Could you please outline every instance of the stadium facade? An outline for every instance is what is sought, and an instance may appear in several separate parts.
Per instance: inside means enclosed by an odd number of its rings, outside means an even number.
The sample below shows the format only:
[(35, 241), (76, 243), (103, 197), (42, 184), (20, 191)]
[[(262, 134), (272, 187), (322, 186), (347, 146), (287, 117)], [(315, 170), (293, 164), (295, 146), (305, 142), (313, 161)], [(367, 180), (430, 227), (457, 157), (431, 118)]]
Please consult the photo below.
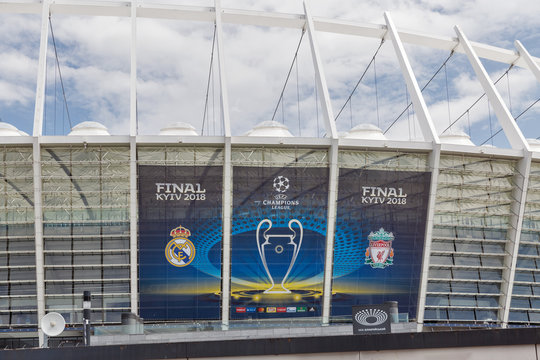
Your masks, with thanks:
[[(44, 1), (40, 3), (0, 2), (0, 12), (41, 13), (43, 20), (33, 136), (26, 135), (3, 123), (0, 139), (0, 270), (0, 328), (35, 328), (46, 312), (61, 312), (69, 325), (82, 323), (82, 292), (92, 291), (92, 324), (119, 324), (122, 312), (134, 312), (149, 321), (190, 321), (213, 320), (226, 327), (245, 319), (273, 320), (310, 317), (322, 325), (349, 318), (351, 305), (399, 300), (399, 312), (418, 324), (455, 322), (489, 324), (502, 327), (540, 323), (540, 147), (524, 138), (477, 56), (527, 68), (540, 81), (539, 61), (516, 42), (517, 52), (469, 42), (457, 27), (455, 39), (396, 30), (388, 13), (385, 25), (365, 25), (311, 17), (307, 6), (304, 14), (271, 14), (215, 8), (198, 8), (110, 2), (106, 4)], [(305, 28), (310, 44), (327, 134), (325, 138), (296, 138), (274, 123), (267, 123), (245, 136), (231, 136), (225, 76), (220, 79), (224, 136), (196, 136), (181, 128), (164, 135), (140, 136), (136, 129), (136, 52), (132, 50), (131, 118), (129, 135), (113, 137), (96, 124), (83, 124), (67, 136), (42, 136), (47, 42), (47, 19), (50, 13), (131, 16), (135, 30), (137, 17), (188, 19), (215, 22), (219, 53), (223, 46), (221, 22)], [(393, 44), (425, 141), (386, 140), (376, 129), (361, 126), (340, 137), (337, 133), (316, 38), (319, 31), (389, 39)], [(439, 137), (409, 63), (401, 41), (465, 53), (489, 99), (511, 147), (507, 149), (476, 146), (461, 136)], [(226, 65), (218, 58), (220, 69)]]

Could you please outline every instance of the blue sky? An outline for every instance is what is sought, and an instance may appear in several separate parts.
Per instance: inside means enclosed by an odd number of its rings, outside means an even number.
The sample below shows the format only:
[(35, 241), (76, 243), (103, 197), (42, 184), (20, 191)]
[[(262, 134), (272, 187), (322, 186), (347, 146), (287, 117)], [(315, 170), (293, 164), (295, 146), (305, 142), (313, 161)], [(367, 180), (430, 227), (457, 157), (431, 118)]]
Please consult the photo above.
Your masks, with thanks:
[[(162, 20), (140, 19), (138, 23), (138, 108), (139, 130), (140, 134), (157, 134), (160, 128), (177, 121), (189, 122), (201, 133), (213, 35), (213, 24)], [(113, 17), (86, 17), (53, 15), (52, 23), (72, 126), (87, 119), (102, 122), (114, 134), (127, 134), (129, 126), (129, 19)], [(458, 24), (470, 40), (514, 50), (513, 43), (518, 38), (533, 56), (540, 57), (540, 23), (537, 18), (540, 2), (529, 0), (506, 2), (481, 0), (471, 1), (339, 1), (310, 0), (314, 16), (383, 24), (383, 11), (389, 11), (397, 27), (436, 35), (456, 37), (453, 26)], [(241, 135), (261, 121), (272, 119), (283, 84), (301, 36), (300, 30), (231, 25), (225, 24), (224, 53), (233, 135)], [(40, 19), (38, 15), (0, 14), (0, 118), (31, 134), (37, 71)], [(344, 132), (361, 123), (372, 123), (386, 130), (406, 106), (408, 97), (391, 42), (385, 42), (376, 58), (375, 67), (371, 67), (337, 122), (339, 132)], [(331, 34), (317, 33), (334, 112), (336, 116), (379, 45), (379, 40)], [(298, 65), (293, 66), (282, 105), (278, 106), (274, 119), (285, 123), (296, 136), (323, 136), (325, 131), (314, 85), (314, 75), (308, 40), (306, 35), (299, 46)], [(483, 92), (464, 54), (455, 54), (423, 93), (437, 129), (440, 133), (479, 97)], [(49, 45), (44, 133), (52, 135), (67, 134), (70, 128), (63, 100), (51, 36)], [(528, 69), (514, 68), (496, 85), (515, 117), (540, 96), (540, 86)], [(478, 146), (500, 128), (493, 110), (484, 98), (451, 128), (466, 131)], [(448, 56), (448, 52), (406, 44), (406, 49), (421, 88)], [(298, 13), (303, 13), (302, 1), (278, 1), (222, 0), (222, 7), (229, 8)], [(211, 79), (204, 134), (222, 134), (217, 67)], [(392, 139), (422, 139), (413, 112), (405, 113), (386, 134)], [(540, 127), (537, 123), (540, 107), (538, 103), (521, 117), (518, 123), (527, 137), (540, 137)], [(508, 65), (483, 61), (494, 81), (507, 69)], [(151, 1), (145, 3), (172, 3), (212, 7), (213, 1)], [(508, 147), (503, 133), (493, 137), (493, 146)]]

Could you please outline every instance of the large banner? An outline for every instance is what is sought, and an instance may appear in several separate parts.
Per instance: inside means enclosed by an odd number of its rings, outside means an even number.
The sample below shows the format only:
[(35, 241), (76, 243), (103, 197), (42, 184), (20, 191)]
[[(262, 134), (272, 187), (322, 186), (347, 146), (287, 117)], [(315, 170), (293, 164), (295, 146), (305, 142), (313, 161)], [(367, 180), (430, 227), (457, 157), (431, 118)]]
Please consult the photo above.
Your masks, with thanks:
[(408, 313), (410, 318), (416, 318), (418, 293), (424, 243), (427, 208), (431, 174), (427, 172), (418, 172), (346, 169), (340, 169), (333, 273), (332, 304), (332, 316), (350, 315), (352, 305), (378, 304), (388, 301), (399, 301), (399, 312)]
[(139, 272), (140, 314), (142, 318), (166, 320), (183, 319), (220, 319), (222, 219), (222, 167), (210, 166), (154, 166), (140, 165), (138, 169), (139, 177)]
[(233, 171), (234, 195), (232, 242), (231, 277), (231, 319), (320, 316), (321, 306), (324, 263), (328, 185), (328, 168), (280, 168), (246, 167), (234, 166)]

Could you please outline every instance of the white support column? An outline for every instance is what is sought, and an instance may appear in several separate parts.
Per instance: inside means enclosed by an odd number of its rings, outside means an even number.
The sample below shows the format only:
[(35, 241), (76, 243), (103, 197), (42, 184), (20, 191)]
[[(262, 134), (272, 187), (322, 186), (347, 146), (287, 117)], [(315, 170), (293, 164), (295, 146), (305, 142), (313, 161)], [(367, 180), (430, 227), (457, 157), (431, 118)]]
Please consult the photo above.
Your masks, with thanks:
[(42, 347), (45, 340), (43, 330), (41, 329), (40, 320), (45, 314), (45, 289), (44, 254), (42, 195), (41, 168), (41, 157), (40, 140), (43, 130), (43, 126), (45, 95), (47, 59), (48, 37), (48, 24), (50, 0), (43, 0), (41, 14), (41, 22), (40, 45), (38, 65), (33, 132), (33, 179), (34, 201), (34, 228), (35, 250), (37, 312), (39, 346)]
[(130, 292), (131, 312), (135, 314), (139, 314), (138, 299), (138, 261), (137, 257), (138, 241), (138, 208), (137, 185), (137, 154), (136, 137), (131, 135), (130, 140), (129, 170), (130, 178), (129, 182), (130, 200), (129, 218), (130, 224)]
[(428, 202), (426, 224), (424, 240), (424, 245), (422, 265), (422, 269), (420, 277), (420, 281), (418, 301), (417, 312), (417, 331), (422, 331), (424, 320), (426, 296), (428, 280), (429, 266), (431, 251), (432, 236), (434, 223), (434, 216), (436, 204), (436, 197), (440, 164), (441, 146), (440, 144), (434, 144), (432, 152), (430, 154), (429, 161), (429, 165), (431, 172), (431, 179)]
[(540, 82), (540, 66), (534, 60), (527, 50), (521, 43), (518, 39), (514, 43), (515, 46), (518, 51), (519, 55), (524, 59), (526, 64), (531, 71), (532, 71), (538, 82)]
[(458, 26), (455, 26), (455, 30), (458, 36), (459, 42), (463, 48), (473, 69), (496, 114), (500, 124), (512, 148), (517, 149), (524, 149), (529, 150), (529, 146), (522, 133), (509, 111), (502, 98), (475, 52), (470, 43)]
[(333, 140), (329, 149), (329, 181), (327, 215), (327, 223), (325, 261), (323, 289), (322, 325), (329, 325), (332, 290), (333, 259), (336, 215), (337, 207), (338, 179), (339, 172), (338, 163), (338, 157), (339, 151), (337, 130), (323, 67), (316, 36), (314, 24), (307, 1), (304, 1), (304, 7), (306, 22), (306, 30), (308, 34), (316, 77), (318, 90), (321, 95), (320, 101), (327, 134)]
[(137, 185), (137, 147), (136, 143), (137, 127), (137, 94), (136, 90), (137, 80), (136, 53), (136, 22), (137, 0), (132, 0), (131, 5), (131, 35), (130, 50), (131, 62), (130, 85), (130, 164), (129, 168), (130, 174), (130, 210), (129, 214), (130, 228), (130, 294), (131, 312), (135, 314), (139, 314), (138, 299), (138, 263), (137, 259), (138, 239), (138, 208)]
[(48, 35), (48, 21), (50, 4), (50, 0), (43, 0), (42, 6), (41, 21), (40, 44), (37, 79), (35, 102), (35, 106), (33, 130), (33, 136), (41, 136), (43, 131), (44, 106), (45, 100), (46, 75), (47, 63)]
[(328, 198), (327, 221), (326, 247), (325, 252), (325, 262), (323, 286), (323, 298), (322, 321), (323, 326), (329, 324), (331, 307), (332, 293), (333, 260), (334, 250), (337, 205), (339, 166), (339, 154), (338, 139), (332, 139), (332, 143), (329, 149), (329, 189)]
[(411, 66), (397, 30), (389, 14), (386, 11), (384, 15), (386, 21), (388, 34), (393, 44), (414, 108), (417, 115), (422, 133), (425, 140), (433, 142), (433, 149), (430, 155), (429, 162), (431, 173), (431, 178), (426, 219), (426, 224), (424, 236), (424, 245), (422, 267), (422, 271), (420, 277), (420, 281), (417, 312), (417, 328), (420, 332), (424, 323), (425, 304), (428, 280), (429, 262), (431, 251), (433, 224), (436, 202), (436, 197), (441, 148), (440, 142), (430, 114)]
[(224, 62), (223, 39), (222, 17), (221, 0), (215, 0), (215, 15), (216, 37), (219, 73), (220, 79), (221, 106), (223, 121), (225, 142), (224, 147), (223, 182), (223, 202), (222, 219), (223, 223), (222, 228), (222, 247), (223, 251), (222, 256), (222, 325), (223, 329), (228, 329), (230, 313), (230, 295), (231, 275), (230, 271), (231, 261), (231, 232), (232, 210), (232, 166), (231, 155), (232, 151), (231, 144), (231, 129), (229, 113), (228, 96), (225, 66)]
[(41, 150), (40, 137), (33, 137), (33, 179), (34, 201), (34, 227), (35, 249), (36, 281), (37, 309), (38, 331), (39, 345), (41, 348), (44, 344), (44, 334), (40, 324), (40, 320), (45, 314), (45, 309), (44, 256), (43, 221), (42, 198), (41, 163)]
[(387, 27), (387, 31), (393, 44), (407, 87), (409, 93), (414, 107), (414, 110), (417, 115), (423, 136), (426, 141), (432, 141), (437, 144), (440, 142), (430, 114), (409, 61), (402, 42), (397, 30), (388, 12), (385, 12), (384, 15)]
[(514, 279), (520, 242), (521, 232), (525, 208), (532, 158), (532, 153), (525, 150), (524, 157), (517, 163), (517, 172), (514, 176), (514, 185), (512, 193), (512, 215), (510, 219), (511, 228), (508, 231), (506, 246), (506, 253), (501, 288), (501, 296), (499, 300), (499, 319), (503, 328), (507, 327), (512, 296)]

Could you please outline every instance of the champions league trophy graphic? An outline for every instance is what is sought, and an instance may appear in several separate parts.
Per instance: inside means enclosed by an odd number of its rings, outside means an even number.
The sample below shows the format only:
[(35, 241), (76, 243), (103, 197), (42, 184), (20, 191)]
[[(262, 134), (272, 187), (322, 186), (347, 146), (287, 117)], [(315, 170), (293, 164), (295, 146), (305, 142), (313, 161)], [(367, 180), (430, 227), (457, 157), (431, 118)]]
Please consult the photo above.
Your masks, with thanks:
[[(293, 234), (267, 234), (272, 226), (272, 221), (268, 219), (264, 219), (258, 225), (256, 233), (256, 238), (258, 250), (264, 267), (272, 286), (264, 291), (265, 294), (281, 294), (292, 293), (284, 285), (293, 267), (299, 252), (302, 243), (303, 235), (303, 228), (300, 222), (295, 219), (289, 221), (288, 226)], [(270, 270), (267, 263), (282, 265), (280, 266), (274, 266)], [(262, 224), (268, 224), (267, 230), (261, 230)], [(292, 224), (296, 224), (300, 230), (296, 231), (292, 228)], [(297, 243), (293, 242), (298, 236)], [(283, 265), (289, 264), (288, 268)]]

